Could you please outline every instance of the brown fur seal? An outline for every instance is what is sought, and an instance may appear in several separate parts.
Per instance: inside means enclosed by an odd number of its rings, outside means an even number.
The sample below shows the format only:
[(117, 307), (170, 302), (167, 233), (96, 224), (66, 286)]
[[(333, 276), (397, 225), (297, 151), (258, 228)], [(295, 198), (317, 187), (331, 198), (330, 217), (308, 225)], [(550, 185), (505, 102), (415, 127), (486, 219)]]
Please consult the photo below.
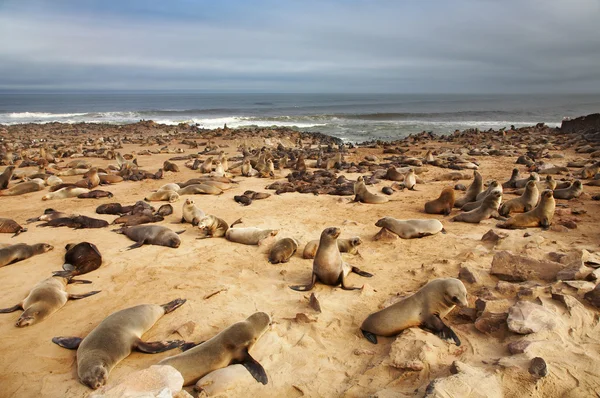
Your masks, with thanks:
[(0, 190), (6, 189), (12, 177), (13, 173), (15, 169), (15, 166), (11, 165), (10, 164), (0, 175)]
[(377, 344), (377, 335), (389, 337), (396, 335), (408, 328), (416, 326), (433, 333), (444, 340), (453, 340), (457, 346), (461, 345), (459, 338), (442, 320), (456, 305), (468, 306), (466, 286), (459, 280), (454, 278), (439, 278), (429, 282), (415, 293), (384, 309), (369, 315), (361, 325), (361, 330), (364, 336), (373, 344)]
[(234, 364), (242, 364), (259, 383), (268, 384), (268, 378), (264, 368), (248, 353), (261, 336), (266, 332), (271, 322), (269, 315), (263, 312), (257, 312), (249, 317), (244, 321), (233, 324), (210, 339), (180, 354), (163, 359), (157, 364), (172, 366), (182, 374), (185, 385), (193, 384), (205, 375), (215, 370)]
[(15, 185), (8, 189), (0, 191), (0, 196), (15, 196), (24, 194), (43, 190), (45, 187), (43, 180), (33, 180), (31, 181), (25, 182)]
[(199, 208), (195, 204), (194, 199), (186, 198), (184, 205), (183, 203), (181, 223), (187, 222), (190, 223), (194, 226), (197, 226), (200, 220), (207, 215)]
[(0, 309), (0, 313), (10, 313), (23, 308), (24, 311), (15, 324), (18, 328), (32, 325), (45, 319), (64, 306), (69, 299), (81, 299), (98, 293), (101, 291), (93, 291), (82, 294), (70, 294), (66, 292), (66, 286), (70, 283), (86, 283), (82, 281), (71, 280), (70, 278), (52, 276), (42, 281), (35, 285), (26, 298), (21, 302), (13, 307), (4, 309)]
[(96, 245), (88, 242), (83, 242), (76, 244), (67, 244), (65, 247), (66, 251), (63, 267), (63, 271), (57, 271), (53, 272), (53, 276), (70, 277), (91, 272), (99, 268), (102, 263), (102, 257)]
[(171, 312), (182, 305), (187, 300), (177, 299), (163, 305), (145, 304), (129, 308), (113, 313), (106, 318), (84, 338), (74, 337), (56, 337), (51, 340), (59, 346), (70, 349), (77, 349), (77, 370), (80, 381), (92, 389), (96, 389), (106, 384), (110, 372), (117, 364), (131, 354), (133, 349), (146, 353), (160, 353), (181, 346), (184, 341), (167, 341), (145, 342), (141, 340), (141, 336), (149, 330), (162, 316)]
[(446, 215), (450, 214), (454, 205), (455, 199), (455, 195), (454, 190), (450, 187), (445, 187), (442, 191), (439, 197), (436, 199), (425, 203), (425, 213), (432, 214), (441, 214)]
[(541, 195), (541, 199), (537, 207), (530, 211), (525, 213), (515, 215), (507, 220), (506, 222), (497, 224), (497, 227), (511, 229), (519, 229), (531, 227), (541, 227), (544, 229), (548, 229), (551, 224), (555, 209), (555, 201), (553, 195), (553, 191), (549, 190), (545, 190)]
[(343, 261), (338, 247), (337, 240), (341, 232), (340, 228), (331, 227), (324, 229), (321, 235), (316, 255), (313, 262), (313, 269), (311, 278), (311, 282), (307, 285), (290, 286), (291, 289), (299, 291), (308, 291), (312, 289), (317, 281), (330, 286), (337, 286), (341, 284), (342, 290), (358, 290), (362, 288), (349, 286), (348, 287), (347, 282), (348, 273), (353, 272), (364, 277), (372, 277), (373, 275), (348, 264)]
[(478, 171), (474, 171), (474, 180), (469, 186), (464, 196), (456, 200), (454, 204), (454, 207), (460, 208), (465, 205), (465, 204), (476, 200), (477, 195), (483, 191), (483, 179), (481, 175)]
[(287, 263), (297, 250), (298, 246), (298, 242), (292, 238), (284, 238), (279, 240), (271, 247), (269, 255), (269, 262), (273, 264), (282, 263)]
[(514, 168), (511, 175), (510, 179), (502, 184), (502, 188), (515, 188), (515, 181), (518, 180), (519, 176), (519, 170), (516, 168)]
[(207, 184), (201, 183), (203, 184), (195, 184), (189, 185), (177, 191), (179, 195), (187, 195), (204, 194), (219, 195), (223, 193), (223, 190), (213, 185)]
[(119, 203), (107, 203), (109, 204), (104, 204), (97, 207), (96, 209), (96, 213), (99, 214), (103, 214), (118, 215), (127, 213), (131, 211), (132, 207), (130, 206), (123, 206)]
[(444, 231), (442, 223), (438, 220), (434, 219), (415, 219), (401, 220), (390, 217), (384, 217), (377, 221), (375, 225), (378, 227), (384, 228), (390, 231), (404, 239), (420, 238), (436, 234), (440, 232)]
[(369, 192), (365, 184), (362, 175), (357, 180), (357, 181), (354, 185), (354, 192), (355, 196), (354, 201), (359, 201), (363, 203), (367, 203), (374, 204), (384, 203), (389, 202), (387, 198)]
[(134, 214), (124, 215), (119, 217), (113, 221), (113, 224), (123, 224), (123, 226), (133, 226), (150, 223), (159, 222), (164, 220), (164, 216), (152, 214), (146, 214), (142, 213), (140, 214)]
[(54, 219), (66, 217), (69, 217), (70, 215), (66, 213), (57, 211), (53, 209), (49, 208), (44, 211), (45, 212), (41, 216), (28, 219), (27, 222), (30, 223), (38, 221), (50, 221)]
[(75, 187), (66, 187), (53, 192), (49, 193), (43, 196), (41, 200), (48, 200), (68, 198), (76, 197), (81, 194), (88, 193), (89, 189), (85, 188)]
[[(360, 237), (356, 236), (351, 238), (337, 238), (338, 250), (342, 253), (358, 254), (358, 246), (362, 244), (362, 241)], [(313, 259), (315, 256), (318, 249), (319, 244), (319, 240), (314, 240), (307, 243), (303, 251), (303, 259)]]
[(167, 160), (163, 163), (163, 170), (165, 171), (178, 172), (180, 171), (178, 165), (174, 163)]
[(84, 174), (85, 179), (80, 181), (76, 182), (76, 185), (80, 186), (85, 188), (92, 189), (96, 187), (100, 184), (101, 181), (98, 173), (98, 169), (96, 167), (92, 168), (88, 171), (88, 172)]
[(23, 232), (27, 232), (27, 229), (19, 225), (18, 223), (11, 219), (5, 218), (0, 218), (0, 233), (14, 233), (13, 237), (18, 235)]
[(136, 243), (128, 247), (129, 250), (140, 247), (145, 244), (164, 246), (174, 248), (179, 248), (181, 241), (178, 234), (185, 231), (175, 232), (166, 227), (157, 225), (137, 225), (139, 226), (125, 227), (113, 231), (125, 235)]
[(0, 249), (0, 267), (8, 265), (12, 263), (24, 260), (36, 255), (38, 255), (52, 250), (54, 246), (44, 243), (36, 244), (32, 245), (28, 245), (23, 243), (18, 243), (20, 244), (11, 245), (5, 248)]
[(492, 191), (489, 195), (485, 197), (480, 207), (460, 214), (451, 219), (454, 221), (460, 221), (470, 223), (478, 223), (483, 220), (490, 218), (490, 217), (497, 218), (499, 217), (498, 211), (502, 198), (502, 194), (498, 191)]
[(240, 218), (229, 226), (223, 219), (211, 215), (207, 215), (201, 219), (198, 223), (198, 227), (201, 233), (201, 237), (199, 239), (211, 237), (221, 237), (225, 236), (227, 230), (237, 224), (242, 222)]
[(110, 224), (106, 221), (85, 216), (74, 216), (72, 217), (57, 218), (42, 224), (39, 224), (38, 227), (67, 227), (77, 229), (104, 228)]
[(514, 188), (524, 188), (529, 181), (540, 181), (539, 175), (535, 172), (532, 172), (528, 178), (521, 179), (515, 180), (513, 184)]
[(279, 230), (265, 229), (261, 229), (254, 227), (249, 227), (245, 228), (230, 228), (226, 231), (225, 235), (226, 239), (232, 242), (244, 244), (249, 245), (259, 245), (261, 241), (270, 237), (276, 236)]
[(390, 166), (387, 170), (386, 174), (385, 174), (384, 178), (393, 181), (398, 181), (396, 182), (404, 181), (405, 175), (397, 170), (395, 166)]
[(94, 190), (89, 192), (80, 194), (76, 197), (80, 198), (93, 198), (97, 199), (98, 198), (102, 198), (106, 197), (111, 198), (114, 196), (111, 192), (100, 190)]
[(561, 199), (568, 200), (579, 197), (583, 192), (583, 188), (582, 184), (580, 180), (576, 180), (576, 181), (572, 183), (570, 187), (563, 189), (556, 189), (552, 192), (555, 199)]
[(539, 200), (539, 191), (536, 186), (535, 181), (529, 181), (525, 187), (525, 191), (522, 196), (509, 200), (502, 205), (499, 211), (500, 215), (505, 217), (510, 215), (511, 212), (517, 213), (521, 213), (530, 211), (536, 206)]
[(474, 202), (481, 201), (491, 193), (497, 191), (501, 193), (503, 192), (503, 189), (501, 185), (498, 181), (494, 180), (489, 185), (487, 189), (478, 194)]
[(174, 202), (178, 200), (179, 200), (179, 194), (176, 192), (168, 190), (164, 190), (166, 191), (160, 191), (154, 192), (147, 196), (144, 200), (149, 201), (163, 201)]
[(103, 184), (114, 184), (123, 181), (123, 177), (119, 176), (120, 175), (104, 174), (99, 174), (100, 183)]
[(172, 214), (173, 214), (173, 206), (170, 204), (163, 204), (165, 205), (161, 205), (154, 215), (159, 216), (165, 217)]

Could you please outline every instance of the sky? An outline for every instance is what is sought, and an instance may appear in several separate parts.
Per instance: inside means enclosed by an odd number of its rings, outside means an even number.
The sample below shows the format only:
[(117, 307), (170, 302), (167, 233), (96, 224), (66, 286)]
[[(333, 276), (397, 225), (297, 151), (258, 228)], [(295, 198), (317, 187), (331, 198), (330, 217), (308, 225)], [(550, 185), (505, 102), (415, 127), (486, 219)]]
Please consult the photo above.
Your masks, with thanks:
[(600, 0), (363, 0), (221, 0), (217, 1), (185, 0), (0, 0), (0, 90), (184, 90), (217, 92), (408, 93), (600, 93)]

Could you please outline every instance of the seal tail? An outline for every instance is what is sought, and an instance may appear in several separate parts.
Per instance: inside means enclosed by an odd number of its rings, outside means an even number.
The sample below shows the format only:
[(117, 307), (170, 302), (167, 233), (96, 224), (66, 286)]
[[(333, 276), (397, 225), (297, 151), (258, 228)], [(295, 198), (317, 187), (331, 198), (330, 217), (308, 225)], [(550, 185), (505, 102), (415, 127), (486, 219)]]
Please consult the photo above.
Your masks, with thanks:
[(242, 219), (243, 218), (240, 218), (238, 219), (231, 224), (230, 227), (231, 229), (234, 226), (243, 222)]
[(19, 235), (20, 233), (27, 232), (27, 228), (21, 228), (20, 230), (16, 231), (14, 235), (12, 236), (13, 238)]
[(373, 274), (363, 271), (360, 269), (354, 266), (352, 266), (351, 271), (352, 272), (364, 277), (372, 277), (373, 275)]
[(361, 329), (361, 331), (363, 335), (367, 340), (373, 344), (377, 344), (378, 343), (376, 335), (370, 332)]
[(167, 303), (160, 306), (165, 310), (165, 314), (167, 314), (173, 311), (178, 308), (186, 302), (188, 300), (179, 298)]

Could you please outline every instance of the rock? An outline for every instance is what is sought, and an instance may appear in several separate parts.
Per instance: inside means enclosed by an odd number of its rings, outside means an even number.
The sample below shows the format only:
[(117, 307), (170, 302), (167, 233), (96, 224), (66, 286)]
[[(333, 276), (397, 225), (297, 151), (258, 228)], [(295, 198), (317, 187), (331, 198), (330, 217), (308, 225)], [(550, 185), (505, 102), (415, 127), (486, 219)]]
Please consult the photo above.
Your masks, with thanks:
[(507, 251), (500, 251), (495, 254), (492, 263), (490, 273), (505, 281), (514, 282), (522, 282), (528, 280), (534, 280), (555, 281), (557, 273), (565, 267), (563, 264), (551, 261), (543, 261), (537, 260), (523, 256), (515, 255)]
[(573, 288), (583, 292), (588, 292), (594, 289), (595, 286), (594, 283), (586, 281), (572, 280), (568, 280), (570, 281), (563, 281), (565, 284)]
[(464, 184), (458, 183), (460, 184), (456, 184), (454, 187), (455, 190), (464, 191), (468, 190), (467, 189), (467, 188)]
[(588, 251), (588, 255), (587, 257), (584, 261), (585, 265), (589, 266), (593, 268), (600, 268), (600, 256), (596, 253), (589, 253)]
[(495, 244), (500, 240), (505, 238), (509, 235), (505, 233), (497, 233), (493, 230), (491, 229), (488, 231), (482, 236), (481, 241)]
[(569, 232), (569, 229), (566, 227), (562, 225), (554, 224), (552, 224), (549, 229), (554, 232), (563, 233)]
[(206, 393), (206, 395), (211, 396), (222, 394), (229, 390), (241, 385), (252, 385), (256, 382), (252, 376), (244, 366), (240, 364), (234, 364), (214, 371), (201, 378), (195, 385), (195, 390), (197, 391)]
[(498, 376), (486, 372), (458, 361), (454, 361), (453, 366), (455, 374), (448, 377), (435, 379), (427, 387), (424, 397), (431, 398), (447, 398), (451, 397), (472, 398), (502, 398), (504, 395)]
[(598, 308), (600, 308), (600, 284), (598, 284), (594, 289), (588, 292), (584, 295), (584, 298), (594, 306)]
[(475, 276), (471, 270), (467, 267), (461, 267), (460, 271), (459, 272), (458, 278), (462, 280), (472, 284), (477, 283), (477, 280)]
[(600, 268), (597, 268), (590, 273), (586, 279), (586, 280), (591, 281), (600, 281)]
[(170, 398), (182, 390), (184, 380), (182, 375), (176, 369), (171, 366), (166, 365), (154, 365), (149, 368), (133, 372), (121, 380), (116, 384), (104, 387), (91, 395), (90, 398), (105, 398), (132, 397), (149, 398), (153, 397), (160, 398)]
[(544, 377), (547, 375), (547, 367), (546, 363), (544, 359), (540, 357), (536, 357), (532, 359), (532, 360), (529, 367), (529, 373), (539, 378)]
[(309, 299), (309, 303), (310, 307), (314, 309), (316, 312), (320, 313), (322, 312), (319, 300), (318, 299), (314, 293), (311, 293), (311, 295)]
[(194, 321), (188, 321), (179, 327), (175, 332), (181, 336), (184, 340), (188, 340), (195, 330), (196, 324)]
[(528, 334), (538, 332), (544, 330), (553, 330), (557, 325), (557, 318), (555, 314), (540, 305), (525, 301), (519, 301), (509, 309), (507, 321), (508, 328), (513, 332), (521, 334)]
[(473, 322), (478, 318), (478, 312), (476, 308), (462, 307), (460, 307), (456, 313), (456, 316), (460, 318), (464, 319), (468, 321)]
[(574, 263), (574, 265), (569, 266), (565, 268), (557, 273), (556, 280), (561, 281), (579, 280), (583, 280), (587, 278), (587, 276), (592, 272), (589, 268), (581, 264)]
[(383, 228), (374, 236), (373, 240), (386, 242), (387, 241), (394, 241), (400, 238), (399, 237), (399, 236), (393, 233), (387, 229)]
[(559, 225), (561, 225), (568, 228), (569, 229), (576, 229), (577, 227), (577, 223), (573, 220), (561, 220), (560, 222), (559, 220)]
[(390, 349), (389, 358), (389, 365), (395, 368), (410, 371), (418, 371), (423, 370), (426, 366), (429, 368), (436, 366), (440, 362), (439, 354), (441, 350), (447, 351), (447, 343), (434, 335), (417, 328), (410, 328), (397, 337)]
[(483, 333), (495, 336), (500, 336), (504, 335), (507, 331), (507, 324), (506, 322), (508, 315), (507, 313), (501, 313), (483, 312), (481, 316), (476, 320), (474, 325), (477, 330)]
[(576, 250), (567, 253), (553, 252), (548, 253), (548, 257), (553, 261), (558, 262), (565, 265), (573, 265), (575, 264), (582, 265), (590, 258), (590, 253), (586, 250)]
[(533, 342), (526, 340), (518, 340), (508, 344), (507, 348), (512, 355), (516, 355), (525, 353), (527, 349), (531, 344)]
[(562, 121), (560, 129), (563, 133), (567, 134), (578, 133), (584, 134), (588, 132), (597, 132), (600, 128), (600, 113), (596, 113), (583, 116), (572, 119), (567, 119)]

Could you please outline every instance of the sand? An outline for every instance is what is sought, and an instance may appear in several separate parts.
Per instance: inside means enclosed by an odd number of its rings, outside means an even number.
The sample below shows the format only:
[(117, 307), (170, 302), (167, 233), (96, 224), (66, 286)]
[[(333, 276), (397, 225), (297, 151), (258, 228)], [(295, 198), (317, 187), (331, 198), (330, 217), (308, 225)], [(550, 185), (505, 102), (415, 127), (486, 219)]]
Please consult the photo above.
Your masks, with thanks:
[[(517, 300), (514, 294), (496, 291), (498, 280), (487, 274), (495, 251), (482, 244), (481, 237), (498, 223), (493, 219), (474, 224), (449, 222), (456, 210), (448, 217), (424, 214), (422, 205), (454, 182), (434, 182), (433, 178), (450, 170), (430, 166), (415, 191), (396, 192), (388, 203), (374, 205), (351, 202), (352, 197), (288, 193), (253, 202), (248, 208), (235, 203), (232, 197), (248, 190), (262, 191), (273, 179), (236, 177), (240, 184), (220, 195), (194, 195), (195, 203), (207, 213), (216, 215), (230, 223), (241, 217), (245, 227), (280, 229), (277, 238), (292, 237), (300, 242), (299, 250), (288, 263), (275, 265), (268, 263), (268, 246), (246, 246), (218, 238), (197, 240), (198, 231), (189, 224), (179, 224), (184, 197), (173, 204), (176, 212), (158, 224), (177, 230), (185, 229), (179, 249), (147, 245), (131, 251), (124, 250), (133, 242), (108, 228), (85, 230), (29, 227), (29, 231), (13, 238), (8, 234), (0, 235), (0, 243), (51, 243), (55, 250), (0, 269), (0, 307), (9, 307), (21, 301), (36, 283), (62, 267), (66, 243), (89, 241), (97, 245), (105, 261), (98, 270), (80, 277), (94, 282), (90, 285), (69, 285), (68, 292), (103, 291), (96, 295), (68, 303), (59, 311), (39, 324), (24, 328), (13, 326), (20, 313), (0, 314), (0, 333), (3, 337), (0, 364), (0, 397), (27, 397), (40, 396), (82, 397), (92, 391), (77, 380), (75, 352), (61, 348), (50, 341), (55, 336), (84, 336), (114, 311), (144, 303), (162, 304), (179, 297), (188, 300), (182, 307), (160, 319), (143, 338), (147, 341), (171, 339), (202, 341), (259, 310), (269, 313), (275, 322), (251, 353), (266, 369), (270, 383), (264, 386), (247, 377), (227, 392), (225, 396), (350, 397), (422, 396), (430, 380), (450, 375), (450, 365), (455, 359), (498, 376), (505, 396), (559, 397), (579, 387), (577, 396), (589, 396), (600, 389), (598, 310), (581, 300), (582, 293), (572, 289), (568, 292), (583, 302), (577, 323), (539, 338), (546, 342), (542, 353), (549, 365), (549, 376), (536, 382), (528, 373), (526, 365), (502, 366), (498, 360), (511, 357), (506, 347), (514, 334), (501, 338), (485, 335), (454, 312), (445, 321), (462, 338), (461, 348), (438, 339), (432, 353), (435, 360), (422, 371), (406, 371), (390, 366), (389, 354), (396, 338), (380, 338), (378, 346), (368, 343), (358, 328), (367, 315), (420, 288), (426, 281), (439, 277), (456, 277), (462, 265), (482, 272), (480, 283), (466, 284), (471, 308), (483, 286), (493, 293), (494, 312), (505, 310)], [(375, 275), (367, 279), (352, 273), (350, 283), (364, 288), (360, 291), (347, 291), (319, 284), (313, 290), (323, 310), (319, 314), (308, 305), (309, 293), (294, 292), (287, 286), (309, 282), (313, 262), (300, 257), (305, 243), (318, 238), (323, 229), (332, 225), (342, 228), (342, 237), (361, 236), (360, 255), (343, 254), (347, 262)], [(113, 202), (131, 204), (166, 183), (188, 180), (199, 175), (176, 161), (182, 172), (167, 172), (162, 180), (127, 181), (102, 188), (114, 192), (114, 198), (41, 200), (46, 191), (1, 198), (1, 217), (11, 217), (20, 223), (40, 215), (46, 207), (112, 221), (116, 216), (94, 214), (97, 205)], [(598, 204), (589, 197), (600, 192), (599, 187), (585, 187), (586, 194), (578, 199), (558, 202), (587, 212), (577, 216), (577, 228), (567, 232), (543, 231), (538, 228), (511, 231), (497, 248), (543, 259), (547, 252), (567, 252), (577, 249), (598, 250)], [(379, 229), (374, 223), (384, 215), (401, 219), (432, 218), (441, 220), (448, 233), (412, 240), (372, 241)], [(110, 375), (109, 384), (177, 352), (173, 351), (152, 355), (135, 352), (116, 366)], [(515, 157), (476, 157), (485, 181), (495, 179), (508, 181)], [(175, 154), (137, 156), (141, 168), (154, 171)], [(353, 149), (347, 160), (361, 161), (368, 153), (382, 157), (381, 149)], [(120, 153), (160, 148), (126, 144)], [(227, 155), (235, 155), (238, 141), (217, 139), (227, 144)], [(169, 148), (182, 148), (186, 154), (199, 151), (174, 141), (168, 144)], [(564, 308), (555, 303), (559, 316), (566, 322), (573, 320)], [(560, 165), (581, 155), (567, 149), (567, 158), (554, 160)], [(106, 166), (116, 161), (88, 157), (95, 166)], [(423, 157), (426, 147), (441, 143), (420, 144), (412, 149)], [(276, 171), (276, 179), (284, 179), (290, 170)], [(391, 182), (385, 181), (369, 189), (375, 192)], [(193, 331), (176, 333), (186, 323)], [(538, 295), (549, 301), (549, 293), (541, 289)], [(266, 140), (266, 145), (279, 142), (276, 136)], [(64, 177), (66, 183), (80, 177)], [(353, 180), (359, 174), (347, 174)]]

